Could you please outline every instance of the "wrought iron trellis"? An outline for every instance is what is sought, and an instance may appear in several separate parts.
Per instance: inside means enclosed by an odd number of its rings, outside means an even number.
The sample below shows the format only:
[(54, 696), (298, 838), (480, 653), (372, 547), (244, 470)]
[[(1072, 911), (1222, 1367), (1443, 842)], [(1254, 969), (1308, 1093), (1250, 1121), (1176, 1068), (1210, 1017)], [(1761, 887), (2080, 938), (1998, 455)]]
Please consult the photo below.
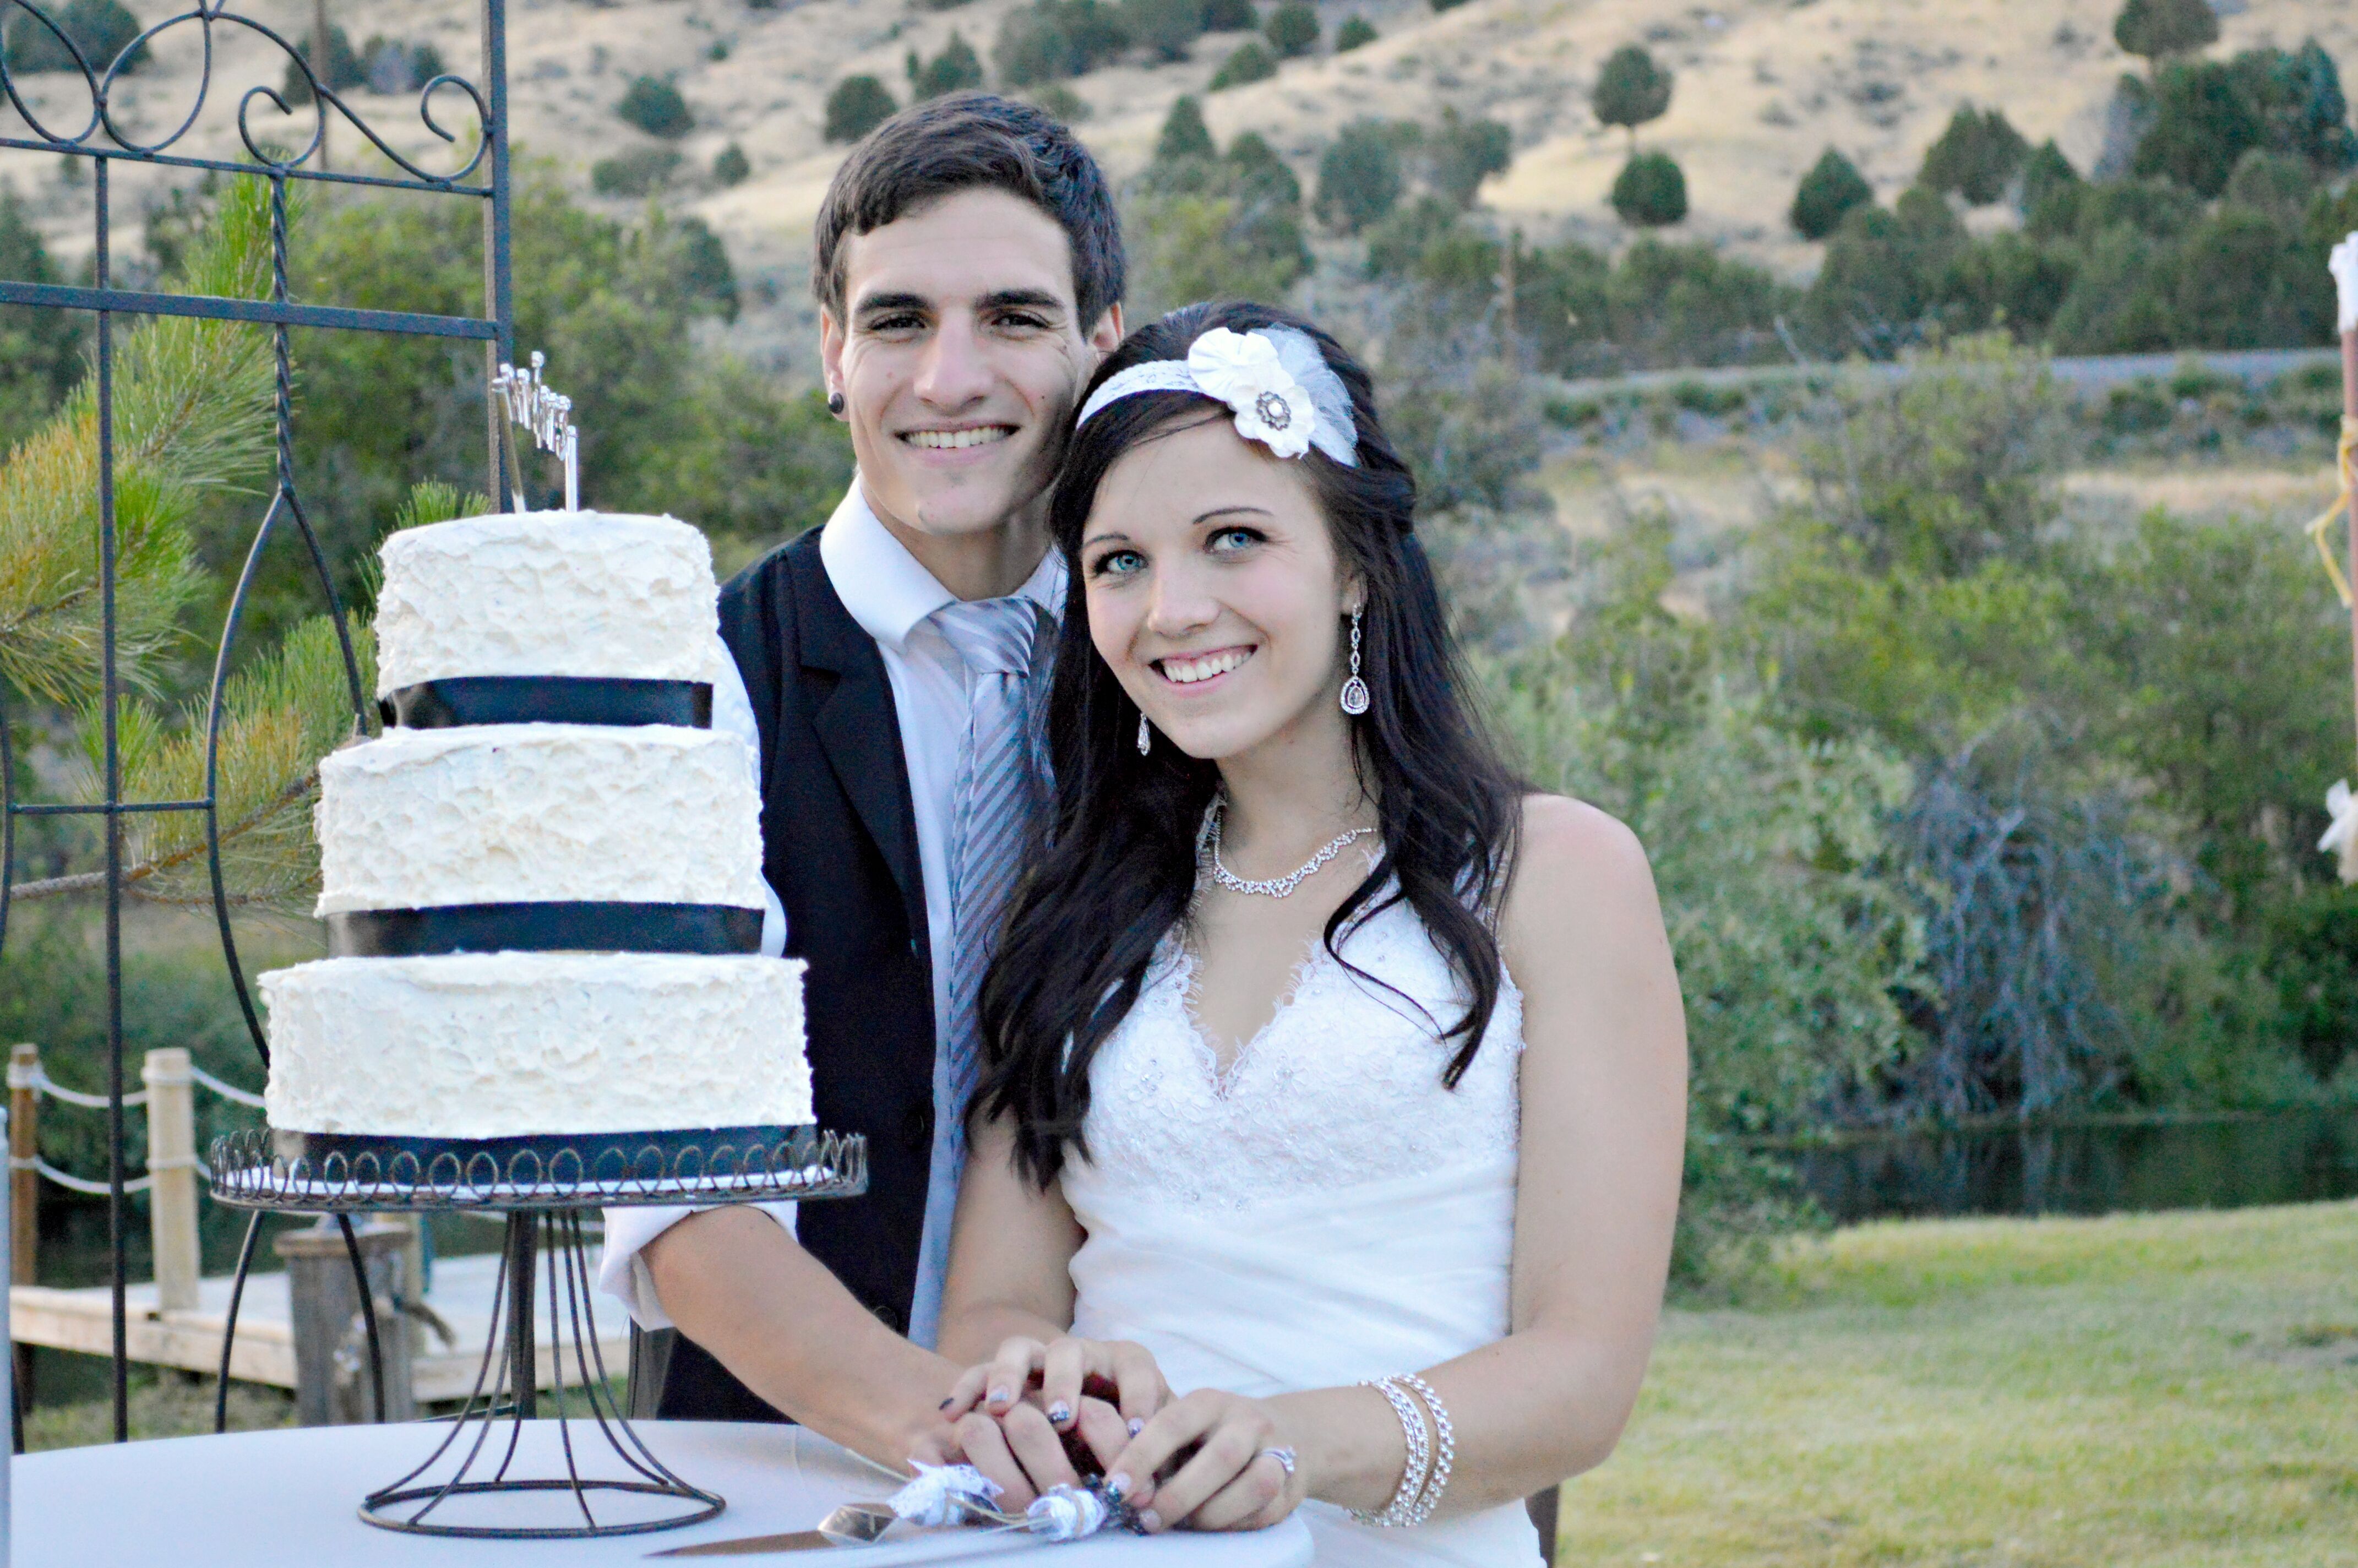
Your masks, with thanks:
[[(373, 719), (329, 562), (299, 494), (294, 466), (290, 329), (297, 327), (481, 341), (485, 350), (488, 494), (502, 494), (503, 415), (487, 388), (514, 353), (505, 0), (481, 0), (480, 81), (445, 71), (418, 88), (417, 112), (427, 129), (448, 144), (460, 139), (436, 118), (435, 104), (454, 92), (473, 105), (478, 140), (461, 167), (436, 174), (397, 151), (323, 81), (326, 6), (314, 8), (316, 64), (302, 46), (222, 0), (201, 0), (146, 27), (108, 61), (92, 60), (43, 0), (0, 0), (0, 27), (21, 38), (40, 30), (70, 55), (89, 106), (49, 124), (0, 54), (0, 148), (90, 160), (94, 262), (90, 287), (0, 280), (0, 303), (94, 313), (103, 798), (91, 804), (19, 802), (5, 714), (0, 714), (0, 952), (5, 952), (18, 816), (97, 816), (103, 827), (114, 1438), (128, 1439), (122, 952), (124, 816), (143, 812), (202, 813), (219, 939), (243, 1018), (265, 1065), (268, 1049), (240, 962), (222, 873), (217, 801), (223, 696), (246, 600), (272, 537), (289, 523), (299, 535), (339, 638), (355, 719), (365, 728)], [(116, 315), (193, 317), (269, 326), (275, 347), (276, 481), (243, 566), (216, 646), (205, 720), (204, 794), (197, 799), (135, 802), (123, 799), (116, 632), (117, 555), (113, 426), (114, 321)], [(454, 317), (299, 303), (290, 297), (287, 209), (292, 180), (467, 198), (483, 203), (483, 315)], [(267, 300), (146, 292), (113, 286), (111, 170), (120, 163), (265, 178), (270, 186), (271, 289)], [(200, 157), (189, 149), (214, 92), (217, 40), (242, 33), (267, 41), (310, 89), (310, 135), (290, 153), (258, 136), (252, 116), (264, 105), (298, 128), (304, 111), (265, 82), (238, 93), (235, 123), (245, 160)], [(193, 98), (176, 124), (158, 138), (142, 139), (119, 118), (111, 98), (135, 55), (161, 41), (192, 41), (202, 52)], [(382, 157), (391, 173), (330, 169), (325, 154), (331, 119), (342, 121)], [(250, 1257), (260, 1211), (244, 1238)]]

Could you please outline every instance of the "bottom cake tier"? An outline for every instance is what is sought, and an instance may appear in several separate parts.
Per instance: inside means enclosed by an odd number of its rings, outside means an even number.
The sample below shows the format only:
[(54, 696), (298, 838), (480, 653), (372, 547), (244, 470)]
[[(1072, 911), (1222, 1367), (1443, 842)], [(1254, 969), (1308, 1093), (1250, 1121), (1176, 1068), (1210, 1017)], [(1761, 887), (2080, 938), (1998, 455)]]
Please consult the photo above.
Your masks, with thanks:
[(804, 1040), (800, 960), (749, 957), (503, 953), (403, 957), (332, 957), (261, 975), (273, 1056), (265, 1101), (270, 1126), (296, 1131), (430, 1138), (473, 1138), (808, 1123), (814, 1119)]

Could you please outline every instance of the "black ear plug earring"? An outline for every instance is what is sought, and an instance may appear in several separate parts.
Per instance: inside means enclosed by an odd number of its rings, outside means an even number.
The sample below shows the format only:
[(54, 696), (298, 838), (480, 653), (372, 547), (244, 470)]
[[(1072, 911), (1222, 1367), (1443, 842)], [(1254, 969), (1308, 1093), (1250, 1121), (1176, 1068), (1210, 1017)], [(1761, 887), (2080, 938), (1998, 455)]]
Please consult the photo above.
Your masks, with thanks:
[(830, 415), (839, 416), (844, 413), (846, 406), (845, 395), (839, 391), (830, 391), (827, 396), (826, 406)]

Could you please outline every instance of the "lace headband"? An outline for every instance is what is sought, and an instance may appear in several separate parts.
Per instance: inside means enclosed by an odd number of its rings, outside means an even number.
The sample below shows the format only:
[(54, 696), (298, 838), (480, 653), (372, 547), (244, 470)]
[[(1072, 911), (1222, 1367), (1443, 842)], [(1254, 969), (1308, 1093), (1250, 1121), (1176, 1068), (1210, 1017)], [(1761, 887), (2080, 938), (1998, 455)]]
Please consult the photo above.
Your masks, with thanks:
[(1151, 391), (1184, 391), (1225, 404), (1231, 411), (1238, 435), (1262, 442), (1280, 458), (1296, 458), (1314, 446), (1339, 465), (1356, 467), (1356, 429), (1349, 395), (1313, 340), (1294, 328), (1276, 326), (1238, 333), (1225, 328), (1211, 328), (1193, 341), (1185, 360), (1156, 360), (1129, 367), (1107, 380), (1084, 405), (1076, 424), (1076, 429), (1108, 406), (1124, 397)]

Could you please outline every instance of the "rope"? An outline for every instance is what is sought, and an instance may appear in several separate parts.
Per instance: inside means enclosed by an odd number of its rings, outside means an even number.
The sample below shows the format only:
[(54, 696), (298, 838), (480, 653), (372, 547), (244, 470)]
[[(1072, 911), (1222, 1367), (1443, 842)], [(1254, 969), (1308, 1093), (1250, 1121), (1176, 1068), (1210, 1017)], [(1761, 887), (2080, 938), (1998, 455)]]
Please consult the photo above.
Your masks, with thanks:
[[(30, 1158), (10, 1157), (7, 1163), (12, 1171), (31, 1170), (46, 1179), (70, 1191), (92, 1196), (109, 1196), (111, 1190), (107, 1182), (88, 1180), (60, 1170), (37, 1156)], [(150, 1162), (148, 1173), (126, 1180), (122, 1190), (128, 1195), (151, 1189), (157, 1171), (193, 1169), (210, 1184), (213, 1176), (200, 1157), (192, 1154)]]
[[(89, 1195), (110, 1196), (111, 1189), (108, 1183), (88, 1181), (58, 1169), (38, 1157), (26, 1159), (12, 1156), (8, 1162), (12, 1170), (32, 1169), (41, 1176), (69, 1190)], [(124, 1181), (123, 1191), (127, 1195), (141, 1192), (152, 1186), (155, 1177), (151, 1174)]]
[(265, 1108), (265, 1101), (263, 1097), (240, 1088), (213, 1076), (202, 1069), (192, 1065), (189, 1071), (197, 1083), (219, 1096), (238, 1104), (255, 1108)]
[[(84, 1108), (105, 1109), (111, 1103), (107, 1096), (82, 1093), (57, 1084), (41, 1066), (27, 1071), (10, 1065), (5, 1085), (9, 1089), (32, 1088), (35, 1092)], [(193, 1065), (189, 1071), (195, 1082), (225, 1099), (254, 1108), (265, 1108), (265, 1098), (218, 1078)], [(144, 1090), (124, 1096), (123, 1103), (127, 1109), (145, 1107), (149, 1101), (149, 1092)]]
[[(43, 1067), (36, 1066), (28, 1072), (20, 1071), (12, 1066), (6, 1078), (9, 1088), (29, 1087), (38, 1093), (83, 1108), (104, 1109), (112, 1104), (108, 1096), (86, 1094), (64, 1087), (49, 1078)], [(144, 1107), (148, 1101), (148, 1091), (144, 1090), (124, 1096), (122, 1102), (126, 1108)]]
[(2336, 460), (2340, 491), (2333, 503), (2307, 525), (2306, 531), (2312, 541), (2343, 607), (2353, 607), (2353, 589), (2342, 563), (2326, 541), (2326, 535), (2337, 521), (2346, 516), (2353, 502), (2353, 490), (2358, 490), (2358, 419), (2343, 416)]

